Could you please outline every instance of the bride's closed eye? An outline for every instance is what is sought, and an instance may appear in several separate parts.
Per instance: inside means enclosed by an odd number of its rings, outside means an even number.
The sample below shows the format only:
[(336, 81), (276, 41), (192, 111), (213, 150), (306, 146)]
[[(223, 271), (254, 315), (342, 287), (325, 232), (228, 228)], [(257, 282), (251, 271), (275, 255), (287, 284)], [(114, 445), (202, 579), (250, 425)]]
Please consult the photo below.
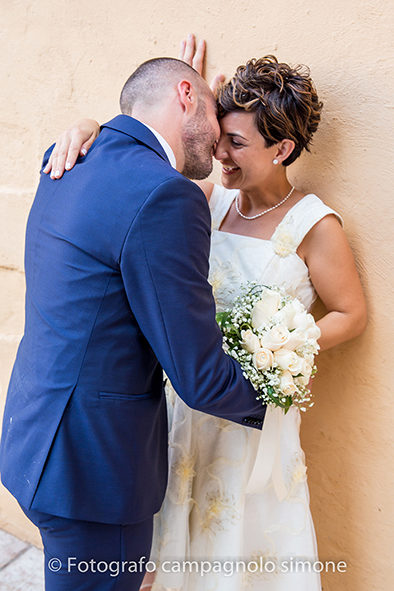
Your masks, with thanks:
[(232, 146), (237, 147), (244, 147), (244, 144), (234, 140), (235, 139), (231, 138), (231, 142)]

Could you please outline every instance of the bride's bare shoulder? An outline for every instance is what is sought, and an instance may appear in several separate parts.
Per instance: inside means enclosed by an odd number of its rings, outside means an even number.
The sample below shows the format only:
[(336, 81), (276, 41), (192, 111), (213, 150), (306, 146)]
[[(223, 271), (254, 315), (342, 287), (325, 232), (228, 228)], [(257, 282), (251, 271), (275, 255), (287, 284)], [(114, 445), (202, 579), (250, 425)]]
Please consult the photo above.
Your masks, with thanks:
[(194, 181), (200, 188), (204, 193), (206, 197), (208, 202), (209, 202), (213, 191), (214, 185), (213, 183), (205, 180), (201, 180), (203, 181)]

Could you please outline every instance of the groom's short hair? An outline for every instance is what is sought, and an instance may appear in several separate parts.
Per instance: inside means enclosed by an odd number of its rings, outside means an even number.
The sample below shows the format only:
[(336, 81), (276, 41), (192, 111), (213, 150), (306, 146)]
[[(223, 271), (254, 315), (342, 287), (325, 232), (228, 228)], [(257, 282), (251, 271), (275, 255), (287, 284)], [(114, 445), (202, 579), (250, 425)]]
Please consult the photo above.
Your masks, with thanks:
[(127, 80), (121, 92), (120, 101), (121, 112), (125, 114), (130, 114), (135, 104), (140, 101), (152, 106), (162, 100), (163, 92), (172, 85), (176, 85), (178, 81), (187, 78), (196, 85), (198, 91), (203, 95), (209, 94), (209, 87), (197, 71), (186, 63), (178, 59), (174, 58), (161, 57), (148, 60), (141, 64)]

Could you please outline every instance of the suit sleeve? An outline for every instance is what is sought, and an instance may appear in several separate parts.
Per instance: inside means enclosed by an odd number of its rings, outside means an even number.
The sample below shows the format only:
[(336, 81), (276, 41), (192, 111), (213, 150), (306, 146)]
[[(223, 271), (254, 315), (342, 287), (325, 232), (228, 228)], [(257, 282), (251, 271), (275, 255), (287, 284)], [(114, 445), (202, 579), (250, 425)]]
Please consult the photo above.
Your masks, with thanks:
[(186, 179), (176, 177), (164, 182), (150, 194), (130, 228), (123, 247), (120, 264), (126, 291), (132, 311), (141, 329), (178, 394), (191, 408), (239, 423), (261, 428), (266, 408), (255, 399), (256, 393), (251, 384), (243, 377), (240, 365), (223, 352), (222, 345), (222, 335), (215, 318), (215, 305), (211, 288), (208, 282), (210, 238), (210, 213), (205, 197), (198, 187)]

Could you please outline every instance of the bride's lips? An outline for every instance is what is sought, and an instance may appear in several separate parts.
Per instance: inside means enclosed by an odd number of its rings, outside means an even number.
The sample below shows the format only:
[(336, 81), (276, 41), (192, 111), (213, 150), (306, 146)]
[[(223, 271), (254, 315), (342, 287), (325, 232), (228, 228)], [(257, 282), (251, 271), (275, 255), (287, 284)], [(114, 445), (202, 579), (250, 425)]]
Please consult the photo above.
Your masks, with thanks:
[(236, 172), (240, 170), (240, 168), (239, 167), (231, 166), (222, 166), (222, 170), (223, 174), (227, 175), (231, 175), (236, 173)]

